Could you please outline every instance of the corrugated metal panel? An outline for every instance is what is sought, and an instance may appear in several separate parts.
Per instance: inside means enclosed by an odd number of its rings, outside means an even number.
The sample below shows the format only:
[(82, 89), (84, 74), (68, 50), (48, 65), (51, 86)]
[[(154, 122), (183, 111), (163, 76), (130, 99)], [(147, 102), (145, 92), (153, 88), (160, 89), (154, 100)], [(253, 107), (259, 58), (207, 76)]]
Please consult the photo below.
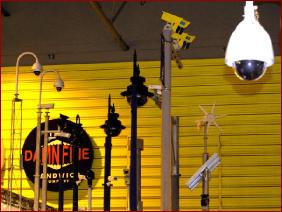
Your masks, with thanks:
[[(281, 163), (280, 132), (281, 127), (280, 118), (280, 104), (281, 98), (280, 85), (280, 58), (277, 57), (275, 65), (268, 70), (263, 78), (256, 82), (239, 81), (228, 67), (224, 66), (223, 59), (191, 60), (183, 60), (184, 70), (179, 70), (173, 65), (172, 78), (172, 115), (180, 116), (180, 210), (201, 210), (200, 203), (201, 185), (191, 192), (185, 186), (186, 182), (202, 163), (203, 143), (203, 132), (196, 129), (195, 121), (202, 118), (202, 114), (198, 107), (200, 103), (208, 112), (214, 102), (216, 105), (216, 113), (228, 115), (218, 121), (223, 131), (219, 134), (216, 128), (210, 127), (208, 141), (210, 154), (217, 152), (221, 155), (222, 163), (212, 174), (212, 178), (210, 183), (211, 209), (238, 210), (280, 210), (280, 187)], [(112, 210), (125, 210), (127, 205), (127, 191), (123, 177), (123, 169), (129, 165), (129, 154), (127, 145), (130, 134), (130, 108), (125, 99), (120, 96), (120, 92), (125, 90), (132, 75), (132, 63), (114, 63), (110, 64), (91, 64), (57, 65), (45, 67), (45, 69), (54, 68), (59, 70), (65, 82), (65, 89), (60, 93), (55, 92), (52, 86), (54, 77), (49, 73), (44, 77), (43, 92), (43, 103), (55, 102), (55, 107), (50, 114), (51, 118), (58, 118), (60, 113), (67, 114), (73, 122), (78, 112), (84, 127), (93, 140), (94, 156), (93, 170), (96, 174), (93, 192), (93, 210), (103, 210), (103, 196), (104, 132), (99, 126), (104, 123), (107, 113), (107, 97), (110, 92), (121, 121), (127, 127), (118, 138), (113, 138), (112, 159), (112, 175), (118, 177), (117, 181), (113, 182), (111, 206)], [(160, 178), (161, 111), (154, 103), (152, 99), (142, 108), (138, 109), (138, 137), (144, 138), (144, 150), (142, 154), (142, 197), (144, 210), (160, 210)], [(20, 67), (19, 96), (23, 99), (23, 139), (36, 125), (36, 107), (38, 99), (39, 80), (29, 72), (29, 67)], [(6, 148), (5, 158), (9, 155), (11, 104), (14, 92), (15, 76), (14, 67), (6, 67), (1, 69), (1, 140)], [(146, 77), (146, 85), (153, 84), (159, 84), (159, 62), (140, 62), (141, 75)], [(80, 207), (87, 207), (87, 185), (84, 181), (80, 187), (79, 202)], [(24, 174), (23, 185), (23, 195), (27, 197), (33, 197), (33, 187)], [(58, 193), (48, 192), (48, 204), (57, 208)], [(68, 191), (65, 195), (65, 209), (71, 210), (72, 204), (72, 192)], [(19, 168), (15, 174), (15, 187), (19, 187)], [(7, 188), (7, 169), (3, 176), (3, 188)], [(17, 155), (15, 160), (20, 159)], [(8, 164), (6, 159), (6, 169)]]

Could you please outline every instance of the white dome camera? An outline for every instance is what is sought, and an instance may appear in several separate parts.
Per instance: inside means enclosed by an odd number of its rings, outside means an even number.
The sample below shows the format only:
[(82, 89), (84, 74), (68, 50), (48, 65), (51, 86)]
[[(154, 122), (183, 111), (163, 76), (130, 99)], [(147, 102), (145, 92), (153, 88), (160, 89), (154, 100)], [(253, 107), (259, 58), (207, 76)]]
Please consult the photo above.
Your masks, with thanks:
[(32, 65), (32, 70), (34, 73), (34, 74), (38, 76), (38, 74), (39, 76), (42, 70), (42, 67), (40, 63), (37, 61)]
[(54, 86), (59, 93), (63, 88), (64, 86), (64, 81), (60, 78), (59, 78), (55, 81)]
[(226, 51), (225, 59), (225, 63), (229, 66), (233, 68), (237, 77), (242, 80), (258, 80), (265, 74), (267, 67), (273, 65), (274, 61), (274, 56), (271, 39), (269, 35), (265, 30), (260, 24), (257, 19), (255, 13), (257, 6), (253, 6), (253, 2), (247, 1), (245, 8), (245, 13), (243, 21), (240, 22), (230, 37), (228, 45)]

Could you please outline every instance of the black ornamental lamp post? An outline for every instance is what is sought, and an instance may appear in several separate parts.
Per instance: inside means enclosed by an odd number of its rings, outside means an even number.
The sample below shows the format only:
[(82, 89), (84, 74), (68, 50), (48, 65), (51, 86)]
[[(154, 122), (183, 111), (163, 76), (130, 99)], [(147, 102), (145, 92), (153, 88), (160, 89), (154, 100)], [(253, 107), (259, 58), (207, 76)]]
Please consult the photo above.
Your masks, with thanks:
[(119, 115), (118, 113), (115, 113), (115, 110), (114, 103), (112, 107), (111, 104), (111, 98), (109, 94), (108, 103), (108, 118), (103, 125), (99, 127), (103, 128), (107, 136), (106, 135), (105, 142), (105, 158), (104, 179), (104, 185), (103, 183), (104, 189), (104, 211), (110, 211), (110, 190), (112, 185), (111, 182), (111, 150), (112, 146), (111, 142), (111, 138), (114, 137), (118, 136), (120, 134), (121, 130), (125, 129), (125, 128), (118, 119)]
[(137, 65), (137, 58), (136, 51), (134, 51), (133, 71), (133, 75), (130, 79), (132, 84), (128, 86), (126, 91), (121, 92), (121, 95), (126, 97), (128, 102), (131, 106), (131, 138), (130, 153), (131, 151), (130, 160), (130, 185), (129, 189), (130, 197), (130, 211), (137, 211), (137, 188), (138, 190), (137, 181), (137, 107), (144, 106), (147, 101), (147, 97), (153, 97), (154, 94), (148, 91), (148, 87), (144, 85), (145, 79), (144, 77), (140, 76), (140, 72), (139, 65)]
[(73, 130), (71, 131), (73, 131), (72, 135), (73, 135), (72, 141), (73, 149), (73, 171), (74, 175), (73, 182), (73, 211), (78, 211), (78, 183), (79, 179), (78, 174), (79, 167), (78, 154), (79, 148), (81, 144), (79, 138), (81, 138), (83, 131), (82, 125), (80, 122), (80, 118), (78, 114), (76, 117), (76, 124)]

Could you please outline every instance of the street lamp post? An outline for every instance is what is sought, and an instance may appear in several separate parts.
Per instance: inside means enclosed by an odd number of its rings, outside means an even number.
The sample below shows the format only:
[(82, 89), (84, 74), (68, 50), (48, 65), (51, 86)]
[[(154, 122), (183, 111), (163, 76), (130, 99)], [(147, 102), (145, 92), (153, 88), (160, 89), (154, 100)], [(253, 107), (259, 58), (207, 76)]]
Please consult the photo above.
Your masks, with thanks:
[[(55, 86), (57, 91), (61, 91), (64, 86), (64, 83), (60, 76), (58, 71), (51, 69), (53, 70), (45, 70), (45, 71), (41, 73), (40, 78), (39, 100), (37, 115), (37, 122), (36, 141), (36, 151), (35, 149), (36, 160), (34, 180), (34, 210), (37, 211), (39, 210), (39, 206), (40, 186), (40, 152), (41, 124), (41, 113), (42, 108), (41, 104), (42, 94), (42, 84), (44, 75), (48, 72), (55, 72), (57, 76), (57, 78), (54, 85)], [(42, 196), (47, 195), (47, 188), (46, 191), (42, 191)], [(47, 151), (47, 147), (44, 147), (45, 151)], [(43, 183), (47, 183), (47, 180), (46, 182)]]
[[(13, 183), (12, 182), (14, 168), (13, 159), (14, 161), (14, 152), (13, 152), (15, 148), (14, 145), (15, 139), (15, 135), (18, 134), (19, 136), (19, 148), (21, 148), (22, 130), (22, 99), (18, 98), (19, 94), (18, 93), (19, 71), (19, 64), (22, 57), (26, 55), (30, 55), (34, 57), (35, 61), (35, 62), (32, 67), (32, 69), (37, 76), (40, 72), (42, 68), (36, 55), (32, 52), (22, 52), (18, 57), (16, 63), (16, 79), (15, 94), (15, 98), (12, 99), (11, 116), (11, 125), (10, 144), (10, 148), (11, 152), (10, 157), (10, 162), (8, 174), (8, 184), (9, 198), (8, 202), (9, 208), (10, 209), (12, 198), (12, 192), (13, 188), (12, 187)], [(15, 125), (18, 118), (16, 116), (16, 103), (20, 103), (19, 107), (20, 111), (20, 118), (19, 129), (18, 128), (17, 130)], [(21, 210), (21, 204), (22, 190), (21, 185), (22, 187), (22, 180), (20, 183), (20, 189), (19, 206)], [(20, 170), (20, 178), (22, 178), (22, 170)], [(20, 155), (20, 160), (22, 160), (21, 153)], [(19, 131), (20, 132), (16, 132), (18, 129)], [(20, 161), (20, 165), (21, 163), (23, 161)], [(21, 165), (20, 166), (21, 169)]]
[(140, 72), (139, 65), (137, 65), (137, 56), (135, 50), (134, 54), (133, 69), (133, 75), (130, 79), (132, 84), (127, 87), (127, 90), (122, 92), (121, 95), (127, 97), (127, 101), (131, 106), (131, 130), (130, 161), (130, 187), (129, 191), (130, 195), (130, 211), (137, 211), (138, 199), (137, 201), (139, 191), (137, 191), (140, 187), (140, 182), (137, 182), (137, 107), (141, 107), (147, 102), (147, 98), (153, 96), (154, 94), (148, 91), (148, 87), (144, 86), (145, 78), (140, 76)]
[(41, 73), (42, 67), (36, 55), (32, 52), (24, 52), (20, 54), (17, 59), (16, 64), (16, 84), (15, 95), (15, 99), (17, 99), (19, 94), (18, 93), (18, 87), (19, 71), (19, 63), (22, 57), (26, 55), (30, 55), (34, 57), (35, 58), (35, 62), (32, 67), (32, 69), (35, 74), (35, 75), (39, 75)]
[(99, 127), (103, 128), (106, 134), (105, 142), (104, 147), (105, 145), (105, 157), (104, 178), (104, 185), (103, 183), (104, 189), (104, 211), (110, 211), (110, 204), (111, 190), (110, 190), (112, 185), (111, 182), (112, 179), (111, 174), (111, 157), (112, 141), (112, 137), (114, 137), (118, 136), (121, 132), (121, 130), (125, 129), (125, 126), (122, 125), (120, 120), (118, 120), (119, 114), (115, 112), (115, 107), (111, 105), (111, 98), (109, 94), (108, 101), (108, 119), (104, 122), (106, 123), (102, 125)]

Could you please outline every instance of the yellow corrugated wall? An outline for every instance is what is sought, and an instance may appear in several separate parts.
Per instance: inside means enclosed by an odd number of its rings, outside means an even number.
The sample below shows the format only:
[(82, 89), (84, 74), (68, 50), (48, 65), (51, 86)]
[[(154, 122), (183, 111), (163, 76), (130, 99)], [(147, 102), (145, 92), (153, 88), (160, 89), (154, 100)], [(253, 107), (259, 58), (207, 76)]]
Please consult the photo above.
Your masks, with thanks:
[[(201, 210), (200, 203), (201, 185), (191, 192), (185, 186), (186, 182), (202, 163), (203, 143), (203, 131), (198, 131), (195, 124), (196, 120), (201, 119), (203, 115), (197, 105), (201, 105), (209, 112), (212, 104), (216, 102), (216, 113), (227, 115), (217, 121), (223, 130), (220, 134), (215, 127), (209, 127), (208, 150), (210, 154), (218, 151), (222, 160), (221, 165), (214, 170), (210, 183), (210, 209), (215, 210), (259, 210), (280, 210), (281, 193), (280, 188), (281, 163), (280, 132), (281, 126), (280, 117), (281, 85), (280, 78), (281, 66), (280, 57), (276, 57), (274, 66), (268, 69), (264, 77), (256, 82), (241, 81), (235, 77), (232, 70), (224, 65), (224, 59), (213, 59), (183, 60), (184, 68), (179, 71), (173, 63), (172, 78), (172, 115), (180, 116), (180, 210)], [(96, 175), (93, 192), (93, 210), (103, 210), (103, 191), (104, 141), (105, 134), (99, 126), (104, 123), (107, 113), (107, 99), (110, 92), (121, 121), (127, 127), (122, 132), (120, 136), (112, 139), (112, 175), (118, 177), (117, 181), (113, 182), (111, 205), (111, 210), (126, 210), (127, 202), (127, 190), (124, 183), (123, 174), (123, 169), (129, 165), (129, 154), (127, 145), (130, 134), (130, 107), (120, 94), (130, 83), (129, 79), (132, 75), (132, 63), (128, 62), (124, 63), (57, 65), (45, 66), (45, 70), (53, 68), (60, 70), (61, 75), (65, 82), (65, 89), (58, 94), (53, 87), (54, 74), (49, 73), (44, 77), (42, 103), (55, 103), (55, 108), (50, 111), (51, 118), (58, 118), (60, 113), (70, 116), (70, 120), (75, 121), (75, 116), (79, 114), (84, 128), (93, 140), (95, 159), (94, 157), (93, 169)], [(161, 167), (160, 163), (161, 125), (161, 110), (154, 104), (153, 100), (149, 100), (147, 104), (138, 110), (138, 137), (144, 138), (144, 149), (142, 153), (142, 197), (144, 210), (160, 210), (160, 181)], [(39, 79), (29, 72), (30, 67), (20, 67), (19, 84), (19, 90), (20, 96), (23, 100), (23, 142), (31, 130), (36, 126), (36, 109), (39, 93)], [(11, 114), (11, 103), (15, 91), (15, 67), (1, 67), (1, 140), (5, 147), (5, 159), (9, 158)], [(159, 61), (139, 62), (142, 76), (146, 77), (146, 85), (159, 84)], [(79, 198), (79, 206), (87, 208), (87, 183), (83, 182), (80, 187)], [(33, 198), (33, 187), (23, 174), (23, 196)], [(48, 205), (57, 207), (58, 193), (48, 192)], [(65, 195), (65, 209), (71, 210), (72, 204), (72, 192), (68, 191)], [(7, 159), (3, 175), (2, 188), (7, 188), (7, 172), (8, 164)], [(15, 189), (20, 187), (19, 170), (17, 167), (14, 183)]]

